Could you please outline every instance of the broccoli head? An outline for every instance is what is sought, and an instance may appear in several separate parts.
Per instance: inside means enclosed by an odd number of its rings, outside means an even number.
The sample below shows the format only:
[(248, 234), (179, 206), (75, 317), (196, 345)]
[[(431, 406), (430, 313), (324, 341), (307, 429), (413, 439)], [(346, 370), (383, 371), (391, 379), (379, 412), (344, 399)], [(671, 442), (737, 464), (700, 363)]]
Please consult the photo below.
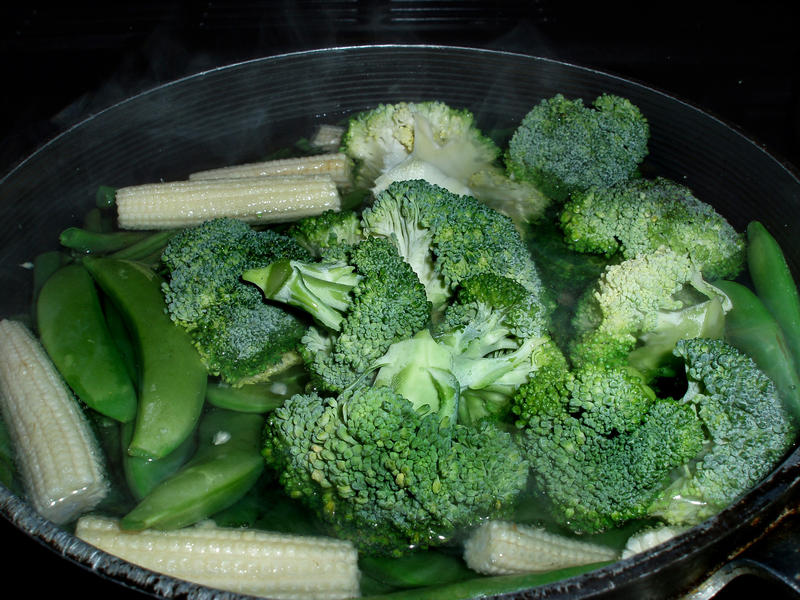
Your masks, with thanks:
[(295, 240), (315, 258), (320, 258), (327, 252), (334, 251), (341, 245), (354, 245), (363, 238), (361, 228), (360, 217), (355, 211), (351, 210), (336, 211), (328, 210), (320, 214), (306, 217), (292, 224), (286, 231), (286, 235)]
[(595, 285), (589, 288), (578, 301), (573, 322), (576, 335), (569, 348), (570, 358), (578, 365), (590, 363), (632, 364), (649, 378), (674, 374), (672, 350), (679, 339), (693, 337), (723, 337), (725, 314), (731, 307), (727, 296), (704, 280), (687, 255), (662, 247), (655, 251), (607, 267)]
[(388, 555), (400, 555), (412, 549), (445, 544), (461, 529), (487, 518), (508, 515), (528, 478), (528, 464), (509, 433), (487, 423), (475, 428), (456, 425), (442, 425), (434, 413), (421, 417), (410, 402), (387, 387), (355, 387), (337, 397), (321, 398), (314, 393), (294, 396), (268, 417), (263, 455), (276, 472), (287, 493), (315, 510), (336, 535), (351, 539), (362, 549)]
[(516, 280), (539, 298), (543, 293), (537, 269), (519, 232), (510, 218), (470, 196), (459, 196), (424, 180), (396, 181), (377, 196), (374, 203), (362, 212), (363, 229), (366, 236), (386, 238), (396, 246), (400, 254), (411, 266), (425, 287), (428, 297), (435, 309), (444, 306), (460, 283), (470, 277), (483, 273), (492, 273)]
[(635, 176), (639, 165), (648, 153), (649, 124), (638, 108), (625, 98), (606, 94), (600, 96), (588, 107), (580, 98), (570, 99), (559, 94), (542, 101), (528, 112), (511, 137), (506, 154), (506, 166), (510, 174), (517, 179), (533, 183), (547, 196), (558, 202), (565, 200), (571, 193), (595, 186), (610, 186)]
[(733, 278), (743, 269), (745, 258), (745, 234), (736, 231), (713, 207), (696, 198), (688, 187), (662, 177), (653, 180), (637, 179), (623, 182), (610, 187), (595, 187), (575, 193), (564, 206), (561, 216), (561, 224), (566, 242), (576, 251), (611, 256), (618, 253), (624, 258), (630, 258), (656, 250), (659, 246), (666, 246), (679, 253), (688, 253), (694, 266), (701, 271), (706, 279)]
[(369, 370), (375, 360), (384, 354), (392, 343), (411, 336), (427, 325), (430, 317), (430, 307), (423, 287), (408, 264), (402, 260), (395, 247), (384, 239), (370, 238), (348, 247), (341, 246), (336, 250), (337, 260), (306, 261), (280, 260), (263, 267), (246, 271), (242, 278), (256, 284), (262, 291), (266, 299), (298, 307), (315, 319), (319, 325), (309, 328), (299, 349), (319, 387), (331, 391), (341, 391)]
[(482, 420), (504, 421), (509, 411), (511, 398), (518, 387), (528, 380), (529, 373), (555, 354), (563, 357), (548, 336), (545, 319), (534, 295), (516, 281), (489, 273), (485, 273), (465, 280), (439, 320), (413, 337), (395, 343), (374, 365), (377, 370), (373, 384), (389, 387), (411, 401), (417, 411), (422, 413), (437, 412), (442, 421), (474, 424)]
[(650, 505), (670, 483), (670, 473), (700, 453), (704, 439), (702, 427), (691, 407), (673, 400), (658, 398), (634, 369), (616, 366), (588, 365), (571, 371), (554, 363), (532, 374), (530, 381), (521, 387), (513, 400), (524, 447), (531, 465), (531, 478), (548, 499), (553, 518), (562, 525), (577, 533), (597, 533), (631, 520), (649, 516)]
[[(457, 109), (437, 101), (385, 103), (351, 117), (342, 139), (342, 151), (355, 161), (355, 183), (357, 187), (372, 188), (378, 177), (394, 169), (404, 172), (408, 169), (407, 163), (415, 162), (428, 165), (425, 169), (436, 171), (438, 177), (463, 183), (475, 172), (494, 162), (500, 154), (498, 146), (477, 128), (473, 114), (465, 109)], [(390, 175), (389, 180), (398, 178)]]
[(681, 402), (695, 410), (703, 426), (707, 440), (703, 453), (687, 465), (676, 479), (652, 504), (649, 512), (672, 524), (693, 525), (715, 514), (736, 500), (766, 476), (784, 456), (794, 443), (796, 430), (790, 415), (780, 398), (772, 381), (758, 368), (753, 360), (723, 340), (695, 338), (679, 341), (674, 352), (685, 361), (688, 389)]
[(291, 363), (306, 328), (296, 317), (278, 307), (264, 305), (259, 290), (243, 281), (239, 275), (245, 269), (263, 266), (281, 258), (308, 259), (308, 253), (292, 239), (270, 230), (257, 231), (237, 219), (221, 218), (208, 221), (196, 227), (184, 229), (171, 238), (161, 257), (168, 275), (163, 289), (170, 318), (189, 332), (210, 373), (220, 376), (229, 383), (238, 384), (269, 376), (273, 371)]

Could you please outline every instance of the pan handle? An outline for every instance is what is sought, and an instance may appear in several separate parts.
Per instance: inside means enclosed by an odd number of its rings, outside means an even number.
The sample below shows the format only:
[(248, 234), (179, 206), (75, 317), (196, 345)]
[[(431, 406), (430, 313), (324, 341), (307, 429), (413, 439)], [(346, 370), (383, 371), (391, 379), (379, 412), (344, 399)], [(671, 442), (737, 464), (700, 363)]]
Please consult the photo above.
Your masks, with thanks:
[[(765, 596), (777, 600), (795, 598), (800, 599), (800, 514), (796, 509), (787, 513), (775, 523), (769, 532), (718, 570), (714, 572), (692, 591), (684, 596), (680, 600), (711, 600), (719, 594), (738, 577), (748, 575), (764, 581), (769, 587), (765, 589)], [(781, 595), (776, 598), (772, 593), (772, 589)]]

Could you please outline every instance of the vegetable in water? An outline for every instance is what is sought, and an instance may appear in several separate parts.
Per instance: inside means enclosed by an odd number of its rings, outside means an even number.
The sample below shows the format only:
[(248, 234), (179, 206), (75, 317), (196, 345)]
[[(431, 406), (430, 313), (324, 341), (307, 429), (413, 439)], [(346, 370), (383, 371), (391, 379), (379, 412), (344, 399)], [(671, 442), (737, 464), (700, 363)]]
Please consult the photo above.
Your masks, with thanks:
[[(82, 355), (89, 351), (72, 333), (53, 343), (53, 332), (77, 329), (81, 319), (55, 310), (72, 286), (51, 297), (61, 274), (91, 273), (100, 308), (89, 315), (134, 387), (137, 417), (123, 424), (104, 417), (102, 434), (115, 444), (111, 461), (126, 483), (115, 515), (112, 502), (81, 504), (58, 521), (74, 519), (95, 507), (111, 518), (81, 517), (77, 535), (130, 560), (192, 580), (243, 592), (251, 579), (229, 575), (226, 563), (196, 555), (129, 554), (135, 541), (195, 543), (198, 550), (231, 540), (231, 552), (296, 552), (284, 565), (291, 578), (258, 576), (248, 592), (344, 597), (363, 592), (401, 597), (466, 598), (513, 592), (591, 570), (616, 560), (624, 549), (608, 540), (634, 533), (625, 556), (671, 536), (724, 509), (764, 478), (794, 445), (800, 412), (797, 345), (800, 302), (788, 265), (774, 238), (756, 221), (742, 234), (688, 188), (663, 177), (648, 179), (638, 169), (648, 151), (649, 124), (627, 99), (603, 94), (591, 104), (558, 95), (537, 103), (517, 125), (505, 148), (481, 132), (472, 113), (435, 102), (385, 104), (353, 116), (311, 155), (193, 173), (191, 181), (99, 190), (95, 210), (82, 229), (65, 229), (66, 250), (41, 256), (34, 271), (43, 335), (57, 365), (68, 341)], [(270, 218), (228, 213), (209, 194), (228, 199), (262, 190)], [(336, 172), (324, 177), (327, 197), (288, 206), (309, 190), (308, 169)], [(168, 203), (132, 216), (130, 205), (151, 203), (154, 194)], [(106, 221), (117, 209), (121, 227), (153, 232), (110, 231)], [(189, 203), (194, 202), (192, 222), (172, 221)], [(234, 531), (208, 523), (186, 527), (209, 518), (245, 528)], [(3, 417), (13, 435), (19, 415), (11, 411)], [(320, 580), (314, 560), (334, 570)], [(187, 571), (172, 572), (171, 559), (184, 561)], [(22, 454), (39, 452), (12, 437)], [(77, 391), (80, 387), (62, 365), (64, 379)], [(110, 370), (92, 383), (109, 387)], [(78, 406), (62, 385), (59, 394)]]

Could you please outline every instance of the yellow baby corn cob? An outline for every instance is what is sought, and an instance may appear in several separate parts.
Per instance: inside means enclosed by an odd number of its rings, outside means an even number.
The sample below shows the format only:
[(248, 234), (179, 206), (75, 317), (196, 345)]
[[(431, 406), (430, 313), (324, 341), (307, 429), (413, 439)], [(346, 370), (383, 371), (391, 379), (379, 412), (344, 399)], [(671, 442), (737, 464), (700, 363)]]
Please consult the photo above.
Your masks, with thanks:
[(16, 450), (20, 471), (30, 502), (39, 513), (58, 524), (65, 523), (94, 508), (106, 495), (108, 487), (101, 461), (101, 455), (87, 421), (78, 403), (63, 381), (40, 343), (21, 322), (5, 319), (0, 322), (0, 407)]
[(317, 148), (334, 150), (339, 148), (341, 144), (341, 140), (346, 128), (341, 126), (326, 124), (321, 124), (311, 140), (311, 145)]
[(657, 526), (652, 528), (641, 531), (631, 536), (628, 540), (625, 547), (622, 552), (621, 558), (627, 558), (649, 550), (681, 534), (686, 531), (689, 527), (675, 526)]
[(344, 153), (331, 153), (293, 158), (279, 159), (267, 161), (235, 165), (192, 173), (189, 177), (190, 180), (204, 180), (249, 177), (329, 174), (338, 185), (347, 185), (350, 181), (350, 162)]
[(228, 179), (181, 181), (148, 184), (119, 188), (116, 194), (119, 227), (123, 229), (155, 230), (194, 226), (216, 217), (232, 217), (251, 223), (273, 223), (289, 221), (341, 208), (341, 199), (336, 185), (330, 175), (255, 177)]
[(492, 575), (540, 572), (618, 559), (619, 554), (616, 550), (597, 544), (569, 538), (549, 532), (541, 528), (517, 524), (504, 521), (489, 521), (482, 525), (470, 535), (464, 546), (464, 560), (470, 568), (480, 573)]
[(76, 536), (108, 553), (148, 569), (192, 582), (227, 591), (280, 599), (341, 599), (359, 597), (359, 576), (356, 551), (351, 543), (330, 538), (297, 536), (245, 529), (221, 528), (208, 524), (170, 531), (145, 530), (138, 532), (122, 532), (116, 519), (86, 515), (77, 522)]

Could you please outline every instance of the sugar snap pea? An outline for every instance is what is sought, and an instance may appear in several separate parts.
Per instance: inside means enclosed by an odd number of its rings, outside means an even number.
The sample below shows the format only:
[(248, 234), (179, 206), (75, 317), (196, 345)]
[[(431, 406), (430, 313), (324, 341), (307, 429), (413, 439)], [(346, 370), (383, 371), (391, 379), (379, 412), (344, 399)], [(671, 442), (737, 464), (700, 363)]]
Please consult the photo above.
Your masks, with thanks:
[(123, 231), (105, 232), (92, 231), (84, 228), (70, 227), (60, 233), (59, 240), (61, 245), (78, 253), (97, 254), (105, 254), (125, 249), (151, 235), (144, 232)]
[(198, 448), (191, 460), (173, 475), (163, 481), (120, 521), (121, 527), (128, 530), (139, 530), (147, 528), (170, 529), (183, 527), (200, 521), (230, 506), (245, 495), (261, 475), (264, 469), (264, 462), (260, 452), (261, 439), (264, 420), (261, 415), (213, 408), (203, 416), (198, 429)]
[(760, 222), (754, 221), (747, 226), (747, 256), (748, 268), (756, 293), (784, 331), (787, 343), (795, 361), (795, 365), (800, 365), (800, 294), (781, 248), (776, 240)]
[(279, 380), (271, 382), (259, 382), (236, 387), (221, 381), (210, 382), (207, 388), (206, 398), (209, 403), (217, 407), (245, 412), (265, 413), (281, 406), (288, 398), (303, 391), (307, 378), (305, 367), (299, 366), (282, 374)]
[(137, 398), (133, 383), (105, 322), (99, 298), (93, 279), (81, 264), (75, 263), (63, 267), (49, 277), (40, 290), (36, 306), (37, 325), (42, 343), (64, 379), (82, 402), (102, 414), (123, 422), (130, 421), (136, 416)]
[(114, 207), (116, 204), (116, 188), (109, 186), (102, 185), (97, 188), (95, 199), (96, 201), (96, 207), (100, 209), (106, 209)]
[(153, 270), (136, 262), (104, 257), (84, 257), (83, 262), (99, 286), (113, 301), (124, 318), (135, 347), (140, 367), (140, 376), (138, 386), (138, 408), (133, 436), (128, 451), (132, 455), (155, 459), (164, 457), (178, 447), (194, 431), (203, 406), (208, 373), (185, 330), (173, 323), (167, 314), (161, 286), (163, 281)]
[(787, 344), (783, 330), (761, 300), (751, 289), (740, 283), (732, 281), (718, 280), (713, 283), (728, 296), (732, 304), (732, 309), (726, 314), (725, 331), (725, 339), (741, 351), (750, 356), (764, 373), (773, 381), (787, 408), (800, 423), (800, 382), (793, 358)]
[(479, 577), (447, 584), (430, 586), (423, 588), (413, 588), (386, 594), (370, 596), (370, 600), (465, 600), (513, 593), (562, 580), (598, 569), (612, 563), (610, 561), (556, 570), (543, 573), (537, 573), (483, 577)]
[(114, 230), (114, 220), (113, 215), (110, 211), (99, 208), (94, 208), (87, 212), (83, 220), (83, 229), (94, 232), (110, 232)]
[(130, 444), (133, 433), (133, 423), (127, 423), (122, 426), (120, 441), (123, 450), (121, 462), (127, 487), (135, 499), (139, 501), (150, 493), (163, 481), (176, 472), (189, 460), (196, 448), (196, 441), (195, 436), (191, 435), (173, 451), (160, 459), (153, 459), (137, 456), (132, 456), (126, 451)]
[(359, 566), (362, 572), (375, 580), (395, 588), (410, 588), (451, 583), (471, 579), (476, 576), (475, 572), (468, 568), (460, 557), (435, 551), (418, 552), (398, 558), (366, 555), (359, 558)]

